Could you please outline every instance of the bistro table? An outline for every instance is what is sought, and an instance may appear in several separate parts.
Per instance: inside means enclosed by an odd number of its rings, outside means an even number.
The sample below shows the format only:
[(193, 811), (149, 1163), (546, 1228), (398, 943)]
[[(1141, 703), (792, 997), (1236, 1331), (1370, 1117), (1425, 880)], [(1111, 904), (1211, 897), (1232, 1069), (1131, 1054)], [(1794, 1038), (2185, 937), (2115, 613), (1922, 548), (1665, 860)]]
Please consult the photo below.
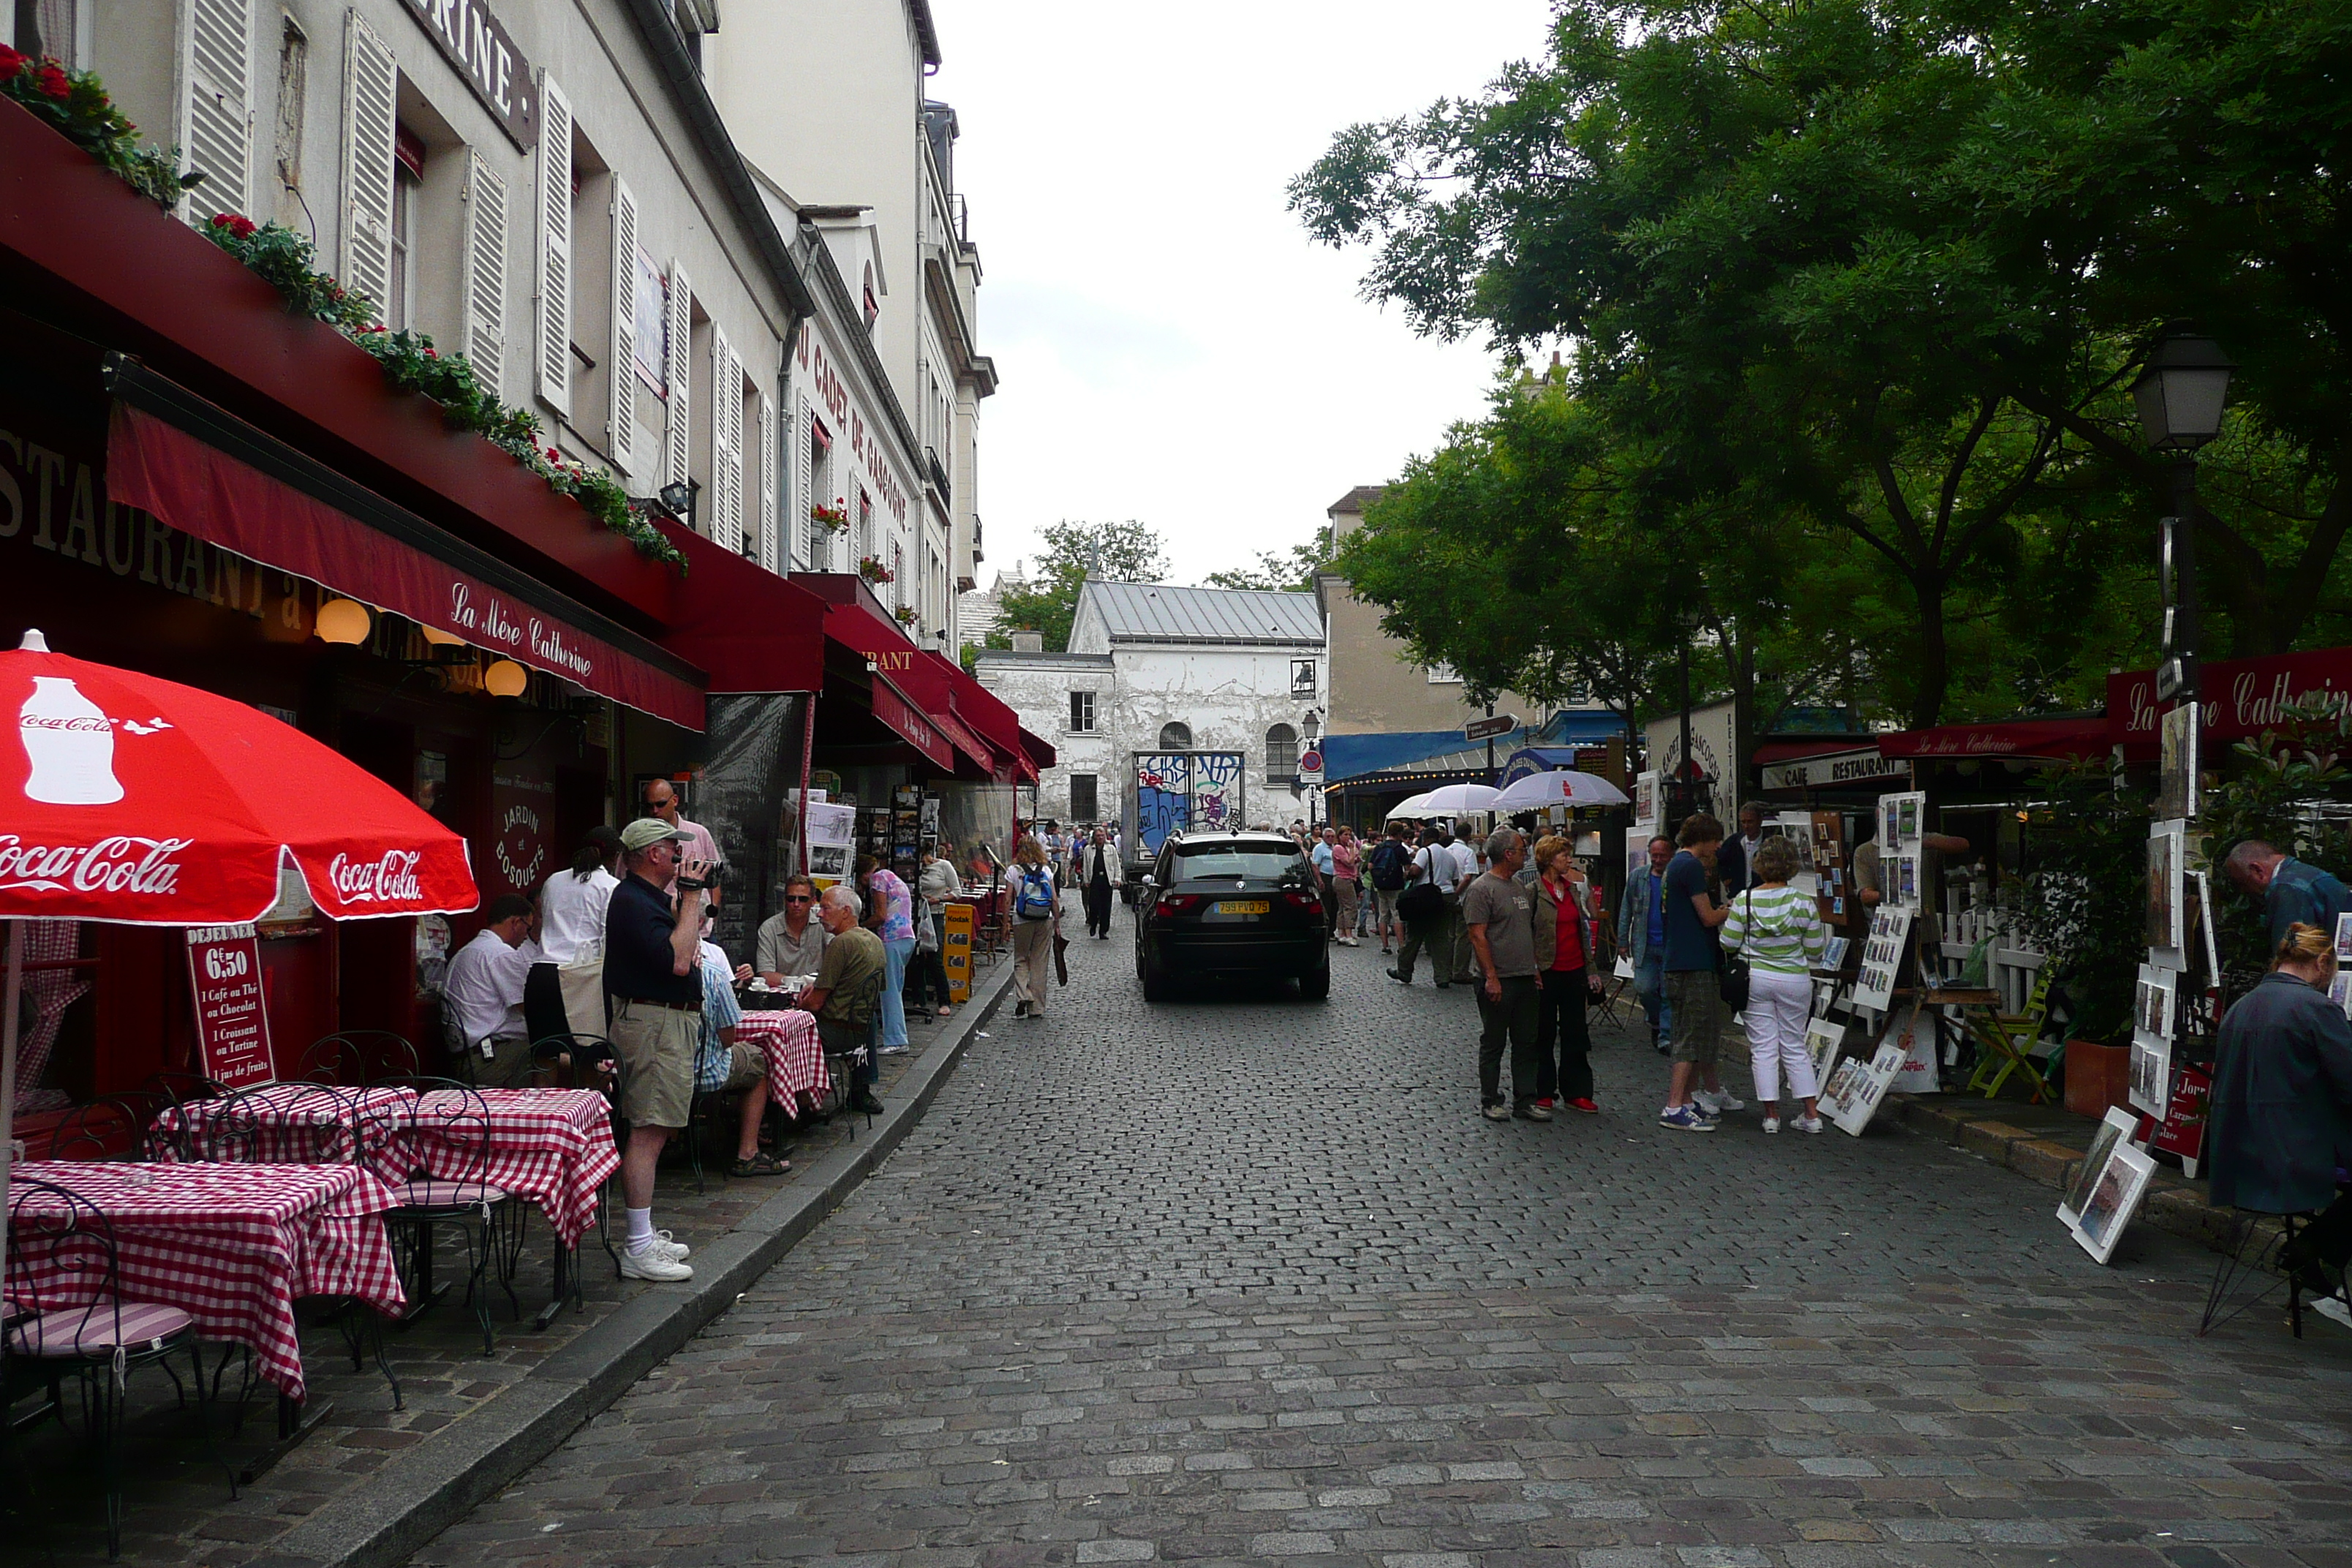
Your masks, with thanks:
[[(396, 1206), (396, 1196), (373, 1174), (355, 1164), (146, 1163), (43, 1161), (18, 1163), (16, 1174), (69, 1189), (103, 1213), (116, 1237), (122, 1298), (180, 1308), (194, 1318), (201, 1337), (247, 1346), (261, 1375), (288, 1401), (299, 1404), (307, 1394), (294, 1302), (312, 1297), (349, 1297), (391, 1317), (405, 1303), (382, 1214)], [(103, 1271), (75, 1268), (70, 1258), (12, 1257), (8, 1295), (45, 1311), (88, 1306), (104, 1285)], [(54, 1199), (27, 1187), (11, 1202), (34, 1214), (56, 1206)]]
[(289, 1082), (254, 1089), (222, 1098), (196, 1100), (166, 1109), (157, 1116), (153, 1126), (167, 1157), (246, 1163), (303, 1163), (349, 1162), (356, 1150), (363, 1163), (394, 1180), (406, 1175), (413, 1167), (394, 1147), (418, 1093), (405, 1087), (352, 1088), (308, 1082)]
[(736, 1032), (737, 1042), (756, 1045), (766, 1058), (772, 1101), (796, 1121), (802, 1113), (804, 1097), (812, 1109), (821, 1109), (831, 1088), (814, 1016), (805, 1010), (745, 1012)]

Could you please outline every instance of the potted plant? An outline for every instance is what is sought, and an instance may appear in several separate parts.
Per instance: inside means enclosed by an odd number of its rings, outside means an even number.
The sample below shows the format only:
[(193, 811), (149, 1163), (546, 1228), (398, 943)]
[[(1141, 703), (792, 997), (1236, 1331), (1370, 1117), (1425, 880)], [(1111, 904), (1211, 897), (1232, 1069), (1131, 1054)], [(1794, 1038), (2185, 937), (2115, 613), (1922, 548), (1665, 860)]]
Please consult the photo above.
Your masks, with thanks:
[(896, 619), (903, 626), (912, 626), (919, 618), (919, 612), (915, 606), (908, 605), (903, 605), (897, 607), (893, 613)]
[(820, 530), (832, 534), (845, 534), (848, 530), (850, 521), (845, 500), (838, 498), (831, 507), (821, 504), (813, 505), (810, 510), (811, 520)]
[(870, 584), (877, 585), (890, 583), (895, 580), (895, 574), (888, 566), (877, 557), (867, 556), (859, 561), (857, 568), (858, 574)]
[(2032, 814), (2027, 839), (2029, 860), (2018, 920), (2025, 939), (2040, 949), (2071, 1010), (2063, 1062), (2064, 1100), (2070, 1111), (2095, 1117), (2126, 1099), (2135, 985), (2146, 948), (2146, 877), (2150, 801), (2145, 791), (2121, 785), (2096, 762), (2048, 776)]

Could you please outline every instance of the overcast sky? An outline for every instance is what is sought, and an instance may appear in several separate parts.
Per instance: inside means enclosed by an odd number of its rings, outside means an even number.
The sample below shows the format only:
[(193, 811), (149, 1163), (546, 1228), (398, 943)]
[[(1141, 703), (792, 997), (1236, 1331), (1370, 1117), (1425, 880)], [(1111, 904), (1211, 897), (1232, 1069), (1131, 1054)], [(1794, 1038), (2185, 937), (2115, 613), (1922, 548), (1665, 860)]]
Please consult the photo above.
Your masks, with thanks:
[(1037, 548), (1039, 528), (1059, 520), (1140, 520), (1161, 532), (1181, 583), (1306, 539), (1350, 486), (1391, 479), (1408, 456), (1437, 446), (1449, 421), (1479, 414), (1495, 363), (1480, 342), (1443, 345), (1413, 337), (1399, 315), (1357, 297), (1368, 253), (1316, 247), (1285, 205), (1284, 188), (1347, 124), (1419, 110), (1438, 97), (1475, 92), (1507, 61), (1540, 54), (1548, 9), (1544, 1), (1263, 0), (1167, 7), (1071, 0), (932, 0), (945, 62), (930, 89), (960, 112), (957, 184), (967, 195), (983, 270), (978, 332), (1002, 383), (981, 414), (979, 503), (985, 528), (982, 586)]

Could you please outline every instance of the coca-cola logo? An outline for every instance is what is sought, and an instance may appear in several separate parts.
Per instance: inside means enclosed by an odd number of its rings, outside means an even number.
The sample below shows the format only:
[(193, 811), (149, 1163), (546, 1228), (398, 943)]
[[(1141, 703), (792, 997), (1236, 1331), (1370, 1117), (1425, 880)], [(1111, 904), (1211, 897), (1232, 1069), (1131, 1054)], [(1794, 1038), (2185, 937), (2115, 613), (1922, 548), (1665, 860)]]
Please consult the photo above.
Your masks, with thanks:
[(179, 855), (192, 845), (193, 839), (110, 836), (85, 845), (26, 845), (16, 834), (0, 834), (0, 888), (66, 893), (99, 892), (168, 896), (174, 892), (180, 869)]
[(113, 721), (102, 716), (52, 716), (27, 713), (20, 715), (19, 724), (22, 729), (80, 732), (110, 732)]
[(354, 860), (340, 853), (329, 863), (329, 879), (342, 903), (412, 903), (421, 901), (423, 896), (415, 868), (422, 857), (419, 852), (394, 850), (373, 861)]

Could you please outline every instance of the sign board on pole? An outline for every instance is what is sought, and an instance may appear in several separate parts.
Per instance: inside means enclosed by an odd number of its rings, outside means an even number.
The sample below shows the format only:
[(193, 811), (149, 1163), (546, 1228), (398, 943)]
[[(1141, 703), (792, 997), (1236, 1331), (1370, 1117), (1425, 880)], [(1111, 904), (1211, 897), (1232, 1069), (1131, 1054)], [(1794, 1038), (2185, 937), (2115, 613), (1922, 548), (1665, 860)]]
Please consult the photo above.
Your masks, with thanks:
[(198, 1072), (226, 1088), (233, 1089), (276, 1081), (275, 1067), (268, 1033), (256, 927), (251, 924), (188, 928), (186, 941), (194, 999)]
[(971, 903), (950, 901), (942, 906), (942, 963), (948, 979), (951, 1003), (961, 1004), (970, 1000), (975, 910)]
[(1519, 728), (1519, 720), (1513, 714), (1497, 714), (1471, 721), (1465, 725), (1463, 731), (1465, 742), (1474, 742), (1509, 733)]

